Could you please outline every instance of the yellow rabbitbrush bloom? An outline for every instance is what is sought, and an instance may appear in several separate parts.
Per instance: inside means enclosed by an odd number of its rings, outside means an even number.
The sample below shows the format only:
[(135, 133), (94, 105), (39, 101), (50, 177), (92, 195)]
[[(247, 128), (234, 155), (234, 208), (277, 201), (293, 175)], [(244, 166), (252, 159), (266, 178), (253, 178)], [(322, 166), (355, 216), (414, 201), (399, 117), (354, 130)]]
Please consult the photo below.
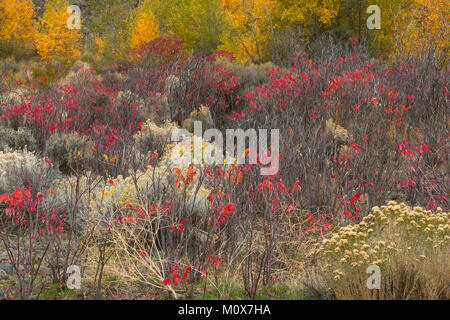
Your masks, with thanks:
[[(176, 187), (174, 181), (177, 174), (169, 168), (165, 167), (153, 167), (149, 166), (146, 171), (139, 171), (133, 172), (133, 176), (123, 177), (119, 175), (115, 178), (111, 179), (112, 185), (103, 184), (103, 188), (98, 188), (97, 196), (90, 200), (89, 205), (90, 212), (103, 215), (113, 212), (119, 207), (126, 207), (127, 203), (137, 208), (142, 205), (142, 195), (146, 199), (153, 194), (164, 191), (165, 196), (172, 201), (179, 199), (185, 198), (187, 207), (192, 208), (194, 215), (202, 215), (208, 208), (209, 203), (206, 197), (210, 194), (210, 190), (206, 188), (198, 178), (199, 174), (195, 176), (191, 186), (185, 190)], [(134, 175), (137, 180), (132, 180)], [(181, 173), (186, 176), (185, 172)]]
[[(449, 213), (445, 213), (439, 208), (434, 212), (417, 207), (411, 208), (405, 204), (401, 204), (391, 201), (385, 206), (372, 208), (372, 213), (365, 217), (361, 223), (344, 227), (332, 235), (332, 241), (324, 239), (311, 253), (319, 258), (325, 270), (325, 277), (335, 282), (331, 285), (342, 299), (357, 293), (354, 288), (362, 289), (356, 294), (367, 294), (358, 298), (374, 298), (373, 293), (367, 292), (365, 281), (369, 276), (366, 272), (367, 266), (376, 265), (382, 270), (386, 284), (386, 288), (402, 285), (403, 280), (398, 276), (407, 271), (414, 281), (422, 281), (437, 290), (430, 292), (417, 292), (418, 288), (411, 288), (409, 293), (403, 288), (398, 287), (398, 292), (405, 292), (416, 297), (440, 297), (449, 296), (450, 292), (448, 288), (441, 290), (440, 283), (449, 283), (450, 277), (444, 266), (448, 266), (450, 253), (450, 224)], [(337, 280), (332, 272), (337, 269), (344, 270)]]
[(56, 58), (60, 58), (77, 59), (81, 54), (81, 48), (80, 41), (82, 37), (80, 30), (74, 29), (68, 29), (67, 22), (71, 14), (66, 11), (70, 5), (67, 0), (48, 0), (45, 5), (45, 10), (42, 18), (40, 18), (39, 24), (39, 31), (35, 38), (35, 45), (39, 54), (44, 60), (48, 60)]

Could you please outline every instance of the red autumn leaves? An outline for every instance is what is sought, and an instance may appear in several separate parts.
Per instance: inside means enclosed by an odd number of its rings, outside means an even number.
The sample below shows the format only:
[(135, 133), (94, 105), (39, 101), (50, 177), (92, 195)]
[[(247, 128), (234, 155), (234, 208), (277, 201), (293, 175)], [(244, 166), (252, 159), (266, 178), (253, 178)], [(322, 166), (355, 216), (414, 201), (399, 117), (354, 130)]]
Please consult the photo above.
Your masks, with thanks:
[(62, 212), (55, 209), (49, 212), (44, 211), (40, 205), (44, 196), (43, 192), (38, 192), (34, 197), (31, 183), (30, 186), (22, 188), (18, 187), (15, 191), (10, 194), (2, 194), (0, 197), (0, 203), (5, 203), (7, 206), (3, 213), (3, 218), (8, 218), (13, 225), (26, 228), (31, 227), (36, 228), (41, 236), (49, 236), (64, 231), (65, 223), (65, 217), (61, 217)]

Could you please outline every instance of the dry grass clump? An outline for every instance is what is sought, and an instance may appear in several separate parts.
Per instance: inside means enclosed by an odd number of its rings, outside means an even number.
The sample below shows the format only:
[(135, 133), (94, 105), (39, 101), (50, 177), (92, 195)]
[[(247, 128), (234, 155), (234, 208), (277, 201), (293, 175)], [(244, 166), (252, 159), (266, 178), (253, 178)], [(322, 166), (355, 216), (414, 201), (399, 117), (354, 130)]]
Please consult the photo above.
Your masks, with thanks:
[(18, 187), (23, 186), (27, 186), (31, 183), (34, 186), (38, 186), (40, 181), (45, 176), (48, 165), (43, 159), (38, 157), (35, 153), (25, 150), (21, 151), (5, 152), (0, 151), (0, 193), (9, 193), (14, 191)]
[[(449, 214), (438, 208), (436, 212), (427, 211), (419, 207), (412, 207), (392, 201), (386, 206), (372, 208), (373, 213), (365, 217), (361, 223), (340, 228), (331, 238), (323, 240), (314, 252), (324, 267), (325, 277), (336, 298), (341, 299), (450, 299), (450, 278), (448, 270), (449, 260), (450, 227)], [(376, 265), (381, 269), (381, 289), (368, 289), (366, 282), (370, 275), (366, 272), (367, 266)]]
[(240, 83), (245, 84), (246, 88), (254, 87), (259, 85), (265, 82), (269, 78), (267, 74), (272, 68), (276, 68), (278, 67), (271, 62), (267, 62), (262, 64), (258, 64), (250, 63), (246, 65), (231, 62), (229, 59), (223, 58), (217, 58), (215, 62), (216, 66), (224, 67), (231, 71), (240, 79)]
[(88, 161), (92, 161), (92, 152), (91, 150), (94, 146), (94, 142), (88, 136), (84, 136), (77, 133), (57, 133), (52, 134), (46, 142), (46, 151), (50, 158), (59, 164), (60, 170), (65, 173), (70, 173), (74, 170), (80, 170), (81, 166)]
[(202, 124), (202, 128), (204, 132), (205, 131), (211, 128), (214, 128), (214, 122), (212, 118), (211, 113), (208, 107), (203, 105), (202, 105), (197, 109), (193, 110), (188, 118), (182, 122), (182, 127), (189, 131), (189, 132), (193, 132), (194, 130), (194, 122), (198, 121), (203, 123)]
[(90, 65), (86, 62), (80, 61), (76, 61), (72, 67), (65, 77), (59, 80), (59, 84), (62, 86), (69, 85), (79, 86), (83, 84), (89, 83), (96, 82), (100, 83), (102, 80), (102, 76), (96, 74)]
[(137, 148), (141, 153), (146, 154), (150, 151), (156, 151), (160, 155), (162, 154), (165, 148), (170, 142), (171, 136), (173, 131), (177, 129), (176, 125), (170, 122), (166, 122), (161, 126), (156, 125), (153, 121), (147, 120), (140, 131), (134, 135), (135, 144)]
[(36, 140), (29, 129), (20, 127), (16, 130), (12, 128), (4, 127), (0, 127), (0, 150), (7, 151), (9, 148), (13, 150), (21, 150), (25, 149), (31, 151), (35, 151), (37, 148), (37, 144)]
[(330, 131), (334, 138), (336, 140), (340, 143), (346, 143), (349, 136), (349, 134), (347, 130), (343, 127), (337, 124), (331, 118), (326, 121), (326, 128)]

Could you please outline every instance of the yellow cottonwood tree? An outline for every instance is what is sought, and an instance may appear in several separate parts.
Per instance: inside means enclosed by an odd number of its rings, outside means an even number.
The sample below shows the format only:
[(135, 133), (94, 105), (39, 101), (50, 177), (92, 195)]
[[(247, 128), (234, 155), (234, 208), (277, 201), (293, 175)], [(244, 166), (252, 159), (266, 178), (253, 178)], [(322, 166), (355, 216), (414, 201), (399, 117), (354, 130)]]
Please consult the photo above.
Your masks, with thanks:
[(152, 11), (151, 4), (151, 0), (145, 0), (140, 6), (136, 8), (134, 21), (132, 24), (132, 29), (131, 42), (130, 44), (133, 49), (137, 48), (144, 43), (154, 39), (158, 36), (159, 32), (159, 26)]
[(323, 26), (329, 26), (334, 22), (339, 12), (342, 0), (278, 0), (279, 10), (279, 15), (280, 19), (284, 25), (300, 25), (307, 27), (316, 24)]
[(411, 12), (407, 14), (412, 16), (411, 22), (404, 31), (402, 46), (404, 53), (410, 56), (419, 56), (422, 54), (432, 53), (437, 62), (441, 67), (448, 62), (448, 56), (450, 45), (450, 10), (447, 0), (415, 0)]
[(30, 52), (33, 48), (33, 40), (36, 30), (36, 26), (34, 21), (35, 13), (34, 6), (32, 0), (0, 0), (0, 55), (6, 52), (6, 55)]
[(34, 20), (35, 14), (34, 5), (32, 0), (0, 0), (0, 39), (5, 40), (20, 41), (25, 42), (32, 41), (35, 33), (35, 25)]
[(80, 30), (76, 29), (68, 29), (67, 22), (71, 14), (66, 11), (69, 6), (68, 0), (47, 0), (45, 6), (45, 10), (43, 15), (39, 22), (39, 30), (35, 38), (35, 45), (42, 59), (47, 60), (57, 58), (66, 58), (73, 59), (79, 57), (81, 54), (81, 48), (80, 41), (82, 37)]
[(96, 56), (111, 61), (128, 58), (128, 52), (130, 47), (131, 31), (134, 31), (130, 27), (132, 23), (134, 0), (85, 0), (86, 9), (89, 13), (89, 18), (86, 19), (86, 27), (90, 32), (86, 35), (87, 41), (92, 47), (96, 49)]
[(233, 51), (241, 62), (245, 62), (249, 61), (256, 62), (260, 62), (266, 58), (267, 46), (273, 38), (273, 31), (274, 27), (272, 22), (272, 18), (276, 13), (276, 1), (272, 0), (222, 0), (224, 8), (228, 15), (232, 28), (229, 39), (225, 40), (223, 48)]
[(159, 23), (161, 32), (168, 34), (174, 33), (180, 38), (187, 49), (194, 52), (201, 52), (207, 54), (213, 53), (222, 42), (222, 39), (228, 31), (227, 15), (222, 6), (222, 0), (153, 0), (152, 4), (154, 11)]

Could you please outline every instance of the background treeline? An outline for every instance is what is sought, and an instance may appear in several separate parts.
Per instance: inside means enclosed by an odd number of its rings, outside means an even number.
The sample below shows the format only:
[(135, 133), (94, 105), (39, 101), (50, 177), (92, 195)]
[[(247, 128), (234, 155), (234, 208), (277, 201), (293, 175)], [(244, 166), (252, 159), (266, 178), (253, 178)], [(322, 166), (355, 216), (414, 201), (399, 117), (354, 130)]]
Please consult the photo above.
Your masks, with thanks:
[[(418, 57), (433, 54), (438, 68), (445, 65), (449, 46), (448, 22), (449, 18), (448, 2), (444, 0), (250, 0), (78, 0), (71, 1), (63, 0), (0, 0), (0, 56), (15, 56), (26, 57), (38, 55), (45, 60), (60, 58), (73, 60), (84, 55), (97, 59), (110, 60), (129, 59), (131, 51), (160, 36), (176, 35), (192, 53), (210, 54), (217, 50), (224, 49), (231, 51), (241, 62), (259, 63), (271, 60), (276, 63), (286, 60), (299, 46), (316, 48), (318, 38), (325, 33), (345, 39), (351, 38), (367, 45), (373, 55), (381, 55), (393, 59)], [(70, 15), (67, 11), (68, 5), (77, 5), (81, 8), (82, 30), (69, 30), (66, 23)], [(368, 30), (366, 25), (369, 15), (366, 10), (371, 5), (378, 5), (381, 9), (381, 30)]]
[[(339, 0), (236, 0), (70, 1), (81, 8), (81, 30), (67, 28), (69, 1), (0, 0), (0, 299), (443, 299), (450, 299), (450, 240), (449, 187), (450, 167), (448, 40), (448, 0), (375, 1)], [(188, 130), (207, 156), (220, 143), (194, 134), (193, 121), (201, 121), (203, 129), (279, 129), (279, 172), (270, 176), (261, 175), (261, 160), (254, 165), (174, 163), (173, 151), (197, 152), (182, 142), (172, 143), (172, 134), (178, 127)], [(377, 4), (381, 9), (381, 30), (367, 30), (367, 6)], [(380, 290), (367, 289), (368, 267), (376, 264), (382, 271)], [(81, 290), (67, 288), (69, 265), (81, 266)], [(251, 156), (256, 149), (251, 146), (243, 153)]]

